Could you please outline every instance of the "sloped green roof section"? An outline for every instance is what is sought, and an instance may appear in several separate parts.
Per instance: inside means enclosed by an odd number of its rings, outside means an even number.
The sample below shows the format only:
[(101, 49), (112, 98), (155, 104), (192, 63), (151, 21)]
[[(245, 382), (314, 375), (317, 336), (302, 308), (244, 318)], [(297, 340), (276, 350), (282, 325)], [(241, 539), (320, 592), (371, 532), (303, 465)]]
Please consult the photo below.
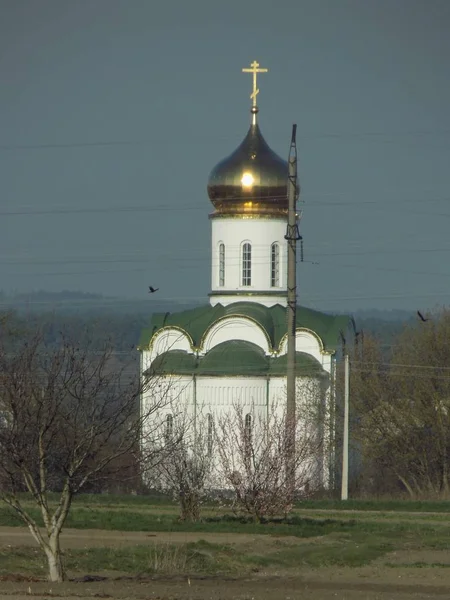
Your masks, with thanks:
[[(302, 352), (296, 352), (296, 375), (299, 377), (305, 377), (312, 376), (316, 377), (321, 376), (326, 376), (327, 374), (323, 369), (319, 362), (312, 356)], [(287, 354), (270, 359), (269, 374), (272, 376), (286, 376), (287, 370)]]
[[(146, 349), (149, 345), (154, 334), (163, 327), (176, 327), (185, 331), (191, 336), (195, 347), (199, 347), (202, 339), (210, 327), (218, 320), (228, 316), (239, 316), (248, 318), (257, 322), (265, 331), (269, 338), (273, 349), (277, 351), (280, 343), (287, 330), (286, 321), (286, 308), (278, 304), (269, 308), (255, 302), (237, 302), (226, 306), (219, 304), (213, 307), (209, 305), (199, 307), (177, 313), (158, 313), (153, 315), (149, 327), (143, 330), (140, 338), (139, 349)], [(299, 306), (297, 310), (296, 323), (297, 328), (305, 328), (314, 332), (322, 341), (325, 350), (333, 352), (338, 346), (341, 335), (345, 334), (351, 324), (351, 318), (346, 315), (334, 315)]]
[(209, 376), (234, 375), (238, 374), (246, 376), (257, 376), (268, 372), (269, 366), (269, 359), (265, 355), (263, 350), (254, 344), (244, 341), (232, 340), (220, 344), (211, 349), (203, 358), (199, 360), (197, 371), (198, 375)]
[(194, 373), (197, 367), (197, 359), (193, 354), (189, 354), (181, 350), (174, 350), (165, 352), (157, 356), (146, 373), (147, 374), (181, 374), (185, 374), (190, 375)]
[[(203, 358), (197, 358), (193, 355), (180, 350), (174, 350), (163, 353), (155, 359), (146, 374), (151, 375), (197, 375), (206, 377), (235, 376), (251, 377), (270, 376), (286, 376), (287, 356), (272, 358), (267, 357), (257, 345), (244, 341), (232, 340), (220, 344), (211, 349)], [(300, 377), (318, 377), (327, 375), (318, 361), (305, 353), (296, 352), (296, 374)]]

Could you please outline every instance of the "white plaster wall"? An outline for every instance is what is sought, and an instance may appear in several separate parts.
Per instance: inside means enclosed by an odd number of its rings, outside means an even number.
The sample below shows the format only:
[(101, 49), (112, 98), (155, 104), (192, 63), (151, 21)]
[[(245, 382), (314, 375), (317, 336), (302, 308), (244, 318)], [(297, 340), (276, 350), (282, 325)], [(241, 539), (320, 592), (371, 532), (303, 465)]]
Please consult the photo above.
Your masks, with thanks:
[(331, 374), (332, 368), (333, 356), (330, 354), (322, 354), (322, 366), (325, 371), (330, 374)]
[[(194, 384), (191, 376), (170, 375), (153, 378), (143, 393), (141, 403), (142, 416), (149, 415), (144, 425), (144, 430), (147, 434), (155, 429), (155, 425), (159, 424), (163, 425), (168, 414), (172, 414), (175, 418), (185, 418), (193, 415)], [(152, 409), (157, 406), (157, 411)]]
[[(312, 356), (323, 366), (322, 345), (316, 336), (306, 330), (298, 329), (296, 332), (296, 352), (303, 352)], [(287, 353), (287, 335), (285, 335), (281, 341), (279, 348), (279, 354), (283, 355)]]
[(249, 295), (238, 296), (228, 295), (218, 295), (210, 296), (210, 304), (213, 306), (220, 304), (224, 306), (237, 302), (256, 302), (269, 308), (278, 304), (283, 306), (287, 306), (287, 297), (280, 295), (271, 295), (257, 294), (251, 296)]
[(269, 341), (264, 331), (258, 324), (251, 320), (245, 318), (233, 317), (232, 316), (215, 323), (206, 333), (202, 346), (202, 354), (206, 353), (212, 348), (223, 342), (234, 340), (241, 340), (250, 342), (263, 349), (266, 354), (270, 353)]
[[(297, 426), (297, 439), (300, 444), (304, 434), (318, 440), (323, 440), (321, 444), (317, 440), (317, 454), (305, 461), (302, 467), (310, 480), (310, 484), (316, 488), (327, 485), (329, 460), (328, 449), (328, 440), (324, 434), (327, 423), (323, 423), (319, 420), (328, 414), (327, 405), (327, 397), (324, 386), (319, 380), (312, 378), (296, 378), (296, 413), (298, 421)], [(282, 377), (275, 377), (270, 379), (269, 398), (271, 407), (275, 409), (278, 416), (282, 416), (286, 407), (286, 379)]]
[[(160, 427), (160, 435), (164, 432), (167, 414), (172, 414), (174, 418), (174, 432), (186, 423), (193, 423), (195, 414), (199, 423), (205, 423), (206, 415), (211, 413), (216, 424), (227, 413), (233, 413), (235, 406), (241, 406), (245, 415), (247, 411), (252, 414), (253, 424), (255, 428), (265, 420), (275, 406), (279, 417), (284, 413), (286, 401), (286, 379), (282, 377), (273, 377), (268, 380), (264, 377), (206, 377), (196, 376), (195, 380), (188, 376), (166, 376), (157, 379), (150, 389), (145, 392), (143, 400), (143, 411), (148, 410), (154, 403), (161, 402), (161, 408), (152, 415), (145, 430), (150, 431), (155, 430), (155, 425)], [(299, 441), (305, 430), (323, 435), (317, 420), (320, 406), (325, 406), (330, 397), (326, 386), (312, 378), (297, 378), (297, 413), (299, 417)], [(328, 449), (325, 445), (316, 456), (307, 460), (302, 468), (311, 478), (311, 484), (317, 487), (328, 484), (329, 455)]]
[(253, 407), (257, 414), (265, 415), (267, 403), (267, 379), (264, 377), (231, 377), (227, 378), (215, 377), (197, 377), (197, 403), (198, 409), (205, 413), (210, 413), (218, 416), (228, 412), (232, 412), (236, 405), (249, 408), (249, 412)]
[[(296, 390), (297, 406), (301, 409), (312, 405), (321, 394), (320, 384), (317, 379), (306, 377), (296, 377)], [(269, 400), (270, 406), (276, 406), (279, 412), (284, 410), (286, 405), (287, 390), (286, 389), (286, 378), (282, 377), (271, 377), (269, 383)]]
[[(286, 219), (273, 219), (220, 218), (212, 220), (212, 253), (211, 288), (213, 292), (225, 291), (230, 292), (239, 291), (248, 292), (275, 291), (286, 292), (287, 243), (284, 237), (286, 233)], [(243, 242), (249, 242), (252, 246), (252, 286), (242, 286), (241, 274), (242, 270), (242, 261), (241, 250)], [(280, 286), (276, 288), (271, 288), (271, 246), (275, 242), (279, 243), (280, 250)], [(225, 243), (225, 283), (224, 287), (219, 287), (219, 243)], [(273, 298), (268, 301), (272, 303), (280, 302), (286, 304), (286, 298), (282, 296), (275, 302)], [(226, 295), (221, 303), (229, 303), (237, 299), (227, 299)], [(213, 296), (210, 301), (214, 305), (219, 301)], [(265, 303), (258, 296), (258, 302)]]

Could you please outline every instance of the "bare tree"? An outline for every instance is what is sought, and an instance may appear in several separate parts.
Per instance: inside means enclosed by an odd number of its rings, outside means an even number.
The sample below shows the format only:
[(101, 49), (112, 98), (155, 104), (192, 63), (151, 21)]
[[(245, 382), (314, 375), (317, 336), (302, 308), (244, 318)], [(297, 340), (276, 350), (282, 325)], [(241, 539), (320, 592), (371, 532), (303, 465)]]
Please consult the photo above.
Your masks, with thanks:
[(182, 407), (172, 405), (171, 412), (166, 415), (165, 428), (165, 443), (160, 459), (148, 473), (147, 478), (158, 488), (165, 492), (171, 493), (174, 499), (180, 504), (180, 520), (195, 522), (199, 520), (202, 503), (207, 496), (212, 486), (213, 470), (213, 419), (211, 414), (203, 415), (197, 413), (194, 418)]
[[(100, 477), (105, 468), (130, 452), (137, 452), (143, 434), (148, 457), (158, 452), (160, 431), (152, 425), (152, 415), (164, 404), (164, 394), (160, 391), (142, 412), (138, 406), (143, 389), (137, 370), (132, 372), (116, 361), (111, 345), (105, 344), (101, 350), (92, 344), (77, 345), (61, 334), (59, 344), (47, 345), (42, 332), (19, 336), (4, 323), (0, 331), (0, 403), (2, 419), (0, 425), (0, 496), (22, 518), (47, 558), (50, 581), (62, 581), (66, 577), (60, 545), (60, 535), (70, 510), (73, 498), (87, 482)], [(21, 491), (28, 491), (41, 512), (44, 528), (40, 527), (22, 500)], [(56, 504), (51, 502), (50, 491), (58, 492), (59, 498)], [(153, 378), (149, 385), (156, 386), (157, 382)]]
[[(292, 489), (297, 498), (305, 497), (320, 484), (321, 458), (324, 447), (324, 439), (318, 428), (305, 413), (298, 410), (293, 426), (295, 434), (286, 436), (286, 411), (273, 406), (268, 414), (261, 415), (252, 407), (243, 407), (236, 404), (231, 412), (220, 416), (216, 430), (216, 444), (221, 482), (223, 487), (233, 490), (234, 496), (234, 505), (239, 510), (252, 516), (256, 522), (261, 522), (264, 518), (276, 515), (285, 515), (292, 509)], [(287, 440), (295, 439), (294, 449), (288, 446)], [(286, 470), (288, 458), (293, 464), (293, 469)]]
[(354, 358), (351, 371), (351, 393), (353, 412), (358, 415), (358, 424), (353, 433), (358, 438), (365, 458), (366, 468), (370, 462), (375, 462), (385, 472), (392, 473), (412, 497), (448, 497), (450, 489), (450, 370), (450, 311), (444, 309), (434, 314), (432, 319), (420, 323), (415, 327), (407, 327), (396, 339), (392, 350), (386, 357), (374, 340), (365, 340), (362, 354)]

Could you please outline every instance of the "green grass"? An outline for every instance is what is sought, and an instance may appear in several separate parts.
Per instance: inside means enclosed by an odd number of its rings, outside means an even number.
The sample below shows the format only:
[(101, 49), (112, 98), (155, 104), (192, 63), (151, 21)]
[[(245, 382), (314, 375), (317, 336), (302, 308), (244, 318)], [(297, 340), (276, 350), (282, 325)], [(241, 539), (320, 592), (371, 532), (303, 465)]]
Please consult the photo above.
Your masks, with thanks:
[[(428, 528), (430, 532), (442, 529), (442, 518), (440, 514), (433, 518), (431, 514), (425, 524), (410, 518), (403, 519), (399, 513), (397, 519), (391, 517), (375, 519), (368, 515), (359, 514), (356, 518), (340, 518), (338, 512), (327, 518), (327, 514), (321, 513), (311, 516), (302, 515), (301, 511), (291, 516), (288, 520), (274, 519), (262, 524), (258, 524), (247, 518), (228, 515), (205, 516), (202, 522), (192, 524), (179, 521), (177, 507), (159, 512), (157, 506), (145, 511), (137, 510), (133, 511), (132, 507), (120, 510), (112, 510), (107, 507), (96, 507), (91, 508), (73, 505), (65, 524), (67, 528), (130, 531), (177, 532), (242, 533), (305, 537), (321, 536), (336, 533), (362, 531), (369, 534), (383, 531), (385, 535), (401, 535), (406, 532), (424, 531)], [(21, 520), (8, 506), (0, 506), (0, 526), (24, 526)], [(39, 510), (29, 503), (27, 510), (31, 517), (41, 526), (44, 524)]]
[[(300, 511), (287, 520), (273, 519), (260, 525), (245, 518), (237, 518), (231, 515), (218, 515), (207, 517), (202, 523), (192, 524), (178, 522), (176, 507), (165, 507), (163, 512), (153, 505), (144, 511), (129, 505), (126, 510), (112, 510), (110, 506), (95, 505), (91, 508), (74, 504), (66, 524), (67, 527), (130, 531), (184, 531), (218, 533), (234, 533), (261, 534), (260, 540), (253, 544), (220, 544), (203, 541), (178, 545), (161, 543), (113, 548), (91, 548), (65, 551), (65, 562), (70, 574), (89, 574), (109, 573), (137, 575), (168, 574), (229, 574), (242, 575), (260, 571), (296, 573), (300, 567), (315, 568), (328, 566), (355, 567), (366, 565), (394, 550), (432, 549), (437, 550), (450, 550), (449, 530), (442, 526), (442, 518), (440, 514), (424, 523), (413, 519), (403, 520), (400, 512), (396, 521), (391, 518), (370, 519), (368, 514), (359, 513), (352, 518), (328, 518), (325, 512), (320, 519), (303, 516)], [(17, 573), (46, 577), (45, 557), (39, 549), (14, 547), (0, 549), (0, 574)], [(0, 525), (22, 525), (21, 521), (6, 507), (0, 507)], [(38, 510), (30, 506), (30, 513), (41, 523)], [(445, 567), (449, 566), (437, 563), (428, 566)], [(418, 563), (409, 567), (426, 565)]]
[[(353, 500), (342, 501), (337, 499), (325, 499), (323, 500), (307, 500), (295, 503), (297, 509), (319, 510), (360, 511), (377, 511), (388, 512), (392, 511), (450, 513), (450, 501), (414, 500), (387, 500), (383, 499)], [(176, 502), (170, 497), (160, 494), (153, 493), (148, 495), (85, 494), (81, 494), (75, 497), (73, 502), (74, 506), (83, 506), (140, 508), (144, 509), (158, 507), (162, 508), (177, 507)], [(24, 502), (32, 501), (31, 495), (23, 493), (19, 496)], [(204, 508), (215, 509), (219, 508), (215, 502), (208, 502)], [(59, 495), (54, 493), (49, 495), (51, 501), (56, 503), (59, 499)]]
[[(101, 573), (139, 575), (168, 574), (229, 574), (242, 575), (263, 570), (286, 569), (295, 570), (300, 566), (318, 567), (335, 565), (342, 566), (359, 566), (367, 563), (388, 551), (391, 546), (381, 543), (356, 543), (350, 539), (335, 537), (331, 543), (320, 546), (311, 546), (305, 543), (286, 547), (265, 552), (263, 545), (260, 552), (241, 548), (237, 546), (209, 543), (203, 540), (193, 543), (180, 545), (166, 544), (145, 545), (114, 548), (94, 548), (79, 550), (69, 550), (64, 553), (64, 561), (68, 572), (71, 576), (79, 574), (97, 574)], [(0, 554), (0, 574), (12, 573), (45, 577), (46, 573), (45, 556), (33, 548), (13, 548)]]
[[(261, 524), (254, 523), (251, 519), (220, 513), (218, 507), (205, 509), (203, 522), (193, 524), (180, 522), (176, 505), (160, 498), (143, 496), (127, 496), (86, 495), (76, 498), (64, 527), (81, 529), (95, 529), (129, 531), (182, 532), (235, 533), (262, 534), (255, 546), (223, 545), (201, 541), (181, 545), (161, 544), (112, 548), (95, 548), (66, 551), (65, 556), (68, 571), (77, 574), (109, 572), (134, 574), (175, 573), (222, 573), (247, 574), (257, 571), (296, 570), (300, 567), (347, 566), (360, 566), (368, 564), (393, 550), (427, 549), (450, 550), (449, 530), (443, 524), (450, 524), (447, 512), (448, 502), (350, 502), (343, 504), (330, 501), (304, 502), (287, 520), (273, 519)], [(33, 548), (0, 548), (0, 573), (19, 573), (46, 576), (45, 555)], [(0, 505), (0, 525), (25, 527), (20, 518), (5, 505)], [(42, 526), (41, 512), (32, 504), (29, 497), (24, 495), (22, 501), (33, 518)], [(411, 514), (418, 511), (429, 513), (421, 516)], [(426, 566), (448, 567), (445, 563)], [(347, 510), (363, 511), (351, 514)]]
[(337, 499), (335, 500), (309, 500), (296, 503), (297, 508), (320, 510), (363, 511), (386, 511), (425, 512), (435, 512), (450, 513), (450, 501), (435, 501), (405, 500), (352, 500), (342, 501)]

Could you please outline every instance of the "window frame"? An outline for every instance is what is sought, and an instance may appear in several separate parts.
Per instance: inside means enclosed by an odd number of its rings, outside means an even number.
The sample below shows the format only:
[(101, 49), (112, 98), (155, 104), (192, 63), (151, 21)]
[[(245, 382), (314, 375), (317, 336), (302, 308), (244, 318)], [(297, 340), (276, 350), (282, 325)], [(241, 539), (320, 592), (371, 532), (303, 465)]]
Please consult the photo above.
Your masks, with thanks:
[(209, 412), (207, 415), (207, 440), (206, 438), (207, 446), (207, 456), (211, 456), (213, 452), (214, 436), (214, 424), (213, 415)]
[(278, 242), (272, 242), (270, 249), (270, 269), (271, 267), (270, 276), (271, 288), (280, 288), (280, 246)]
[(173, 415), (170, 413), (166, 415), (165, 424), (165, 436), (166, 440), (170, 440), (173, 436), (173, 420), (174, 422)]
[(241, 253), (242, 257), (241, 264), (241, 287), (251, 287), (252, 283), (252, 244), (247, 241), (242, 243), (242, 249)]
[(224, 287), (225, 285), (225, 244), (222, 242), (220, 242), (218, 247), (219, 265), (219, 271), (218, 286), (220, 287)]

